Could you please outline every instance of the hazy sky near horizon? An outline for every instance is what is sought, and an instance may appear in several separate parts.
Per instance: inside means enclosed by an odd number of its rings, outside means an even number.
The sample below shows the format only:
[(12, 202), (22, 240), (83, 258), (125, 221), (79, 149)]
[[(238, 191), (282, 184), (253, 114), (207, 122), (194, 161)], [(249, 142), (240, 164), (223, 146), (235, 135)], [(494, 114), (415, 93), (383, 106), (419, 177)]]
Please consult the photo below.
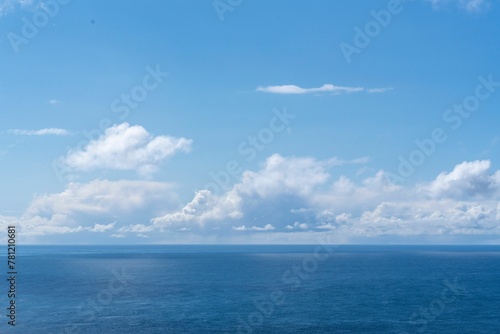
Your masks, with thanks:
[(48, 244), (111, 243), (314, 243), (320, 240), (342, 243), (500, 243), (500, 115), (500, 0), (279, 1), (195, 0), (150, 1), (0, 0), (0, 228), (14, 223), (19, 228), (19, 242)]

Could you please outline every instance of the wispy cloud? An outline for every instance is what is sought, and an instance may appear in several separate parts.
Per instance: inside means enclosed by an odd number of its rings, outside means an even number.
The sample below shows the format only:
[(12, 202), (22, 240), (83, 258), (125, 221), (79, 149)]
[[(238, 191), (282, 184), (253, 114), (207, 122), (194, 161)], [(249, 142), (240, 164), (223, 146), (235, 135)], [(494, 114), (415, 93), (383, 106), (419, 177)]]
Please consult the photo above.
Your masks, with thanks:
[(436, 10), (448, 4), (453, 3), (457, 4), (458, 7), (468, 12), (480, 12), (489, 8), (490, 6), (490, 2), (486, 0), (426, 0), (431, 3)]
[(393, 89), (394, 88), (388, 87), (384, 88), (375, 88), (367, 89), (367, 92), (370, 93), (384, 93)]
[(469, 0), (465, 1), (461, 1), (463, 8), (464, 8), (468, 11), (476, 12), (479, 11), (488, 6), (489, 5), (485, 2), (487, 1), (479, 0)]
[(19, 7), (23, 9), (24, 9), (36, 6), (39, 1), (31, 0), (0, 0), (0, 17), (4, 16), (13, 11), (17, 8)]
[(247, 227), (244, 225), (237, 227), (233, 227), (231, 228), (235, 231), (270, 231), (275, 230), (275, 228), (274, 226), (270, 224), (266, 224), (265, 226), (261, 227), (256, 226), (248, 227)]
[(60, 105), (65, 103), (61, 101), (56, 99), (51, 99), (50, 101), (49, 99), (49, 104), (54, 105)]
[(43, 128), (45, 129), (35, 130), (13, 129), (7, 131), (8, 133), (16, 135), (32, 136), (35, 135), (39, 136), (44, 135), (51, 135), (66, 136), (71, 134), (70, 132), (64, 129), (56, 128)]
[(260, 86), (255, 91), (261, 92), (277, 94), (301, 94), (324, 93), (330, 93), (334, 95), (356, 93), (365, 91), (371, 93), (382, 93), (393, 88), (372, 88), (356, 87), (338, 86), (331, 84), (325, 84), (320, 87), (312, 88), (304, 88), (294, 85), (264, 86), (266, 87)]

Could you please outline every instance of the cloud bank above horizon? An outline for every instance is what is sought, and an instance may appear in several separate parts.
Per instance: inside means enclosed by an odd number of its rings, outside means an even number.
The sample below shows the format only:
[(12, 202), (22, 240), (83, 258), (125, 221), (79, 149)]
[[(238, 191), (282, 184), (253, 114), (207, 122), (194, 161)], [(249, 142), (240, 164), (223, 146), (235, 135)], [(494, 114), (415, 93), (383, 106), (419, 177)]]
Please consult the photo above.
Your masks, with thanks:
[(383, 170), (356, 182), (344, 176), (333, 178), (331, 169), (336, 167), (330, 160), (319, 160), (308, 157), (286, 157), (276, 154), (268, 157), (259, 170), (243, 172), (239, 181), (223, 194), (216, 195), (205, 189), (197, 191), (190, 202), (183, 205), (171, 184), (150, 181), (96, 180), (86, 183), (72, 183), (61, 193), (38, 195), (21, 217), (0, 217), (3, 226), (15, 221), (20, 227), (24, 238), (31, 243), (51, 235), (75, 235), (83, 233), (99, 234), (103, 240), (139, 238), (156, 242), (195, 242), (210, 243), (215, 241), (229, 243), (245, 241), (250, 242), (285, 243), (289, 242), (310, 243), (322, 235), (328, 235), (338, 242), (345, 243), (375, 240), (379, 237), (393, 236), (409, 240), (416, 236), (444, 238), (449, 241), (462, 236), (480, 236), (487, 240), (499, 240), (500, 228), (500, 171), (492, 171), (489, 160), (461, 162), (450, 171), (441, 173), (431, 181), (413, 185), (400, 185), (392, 183)]

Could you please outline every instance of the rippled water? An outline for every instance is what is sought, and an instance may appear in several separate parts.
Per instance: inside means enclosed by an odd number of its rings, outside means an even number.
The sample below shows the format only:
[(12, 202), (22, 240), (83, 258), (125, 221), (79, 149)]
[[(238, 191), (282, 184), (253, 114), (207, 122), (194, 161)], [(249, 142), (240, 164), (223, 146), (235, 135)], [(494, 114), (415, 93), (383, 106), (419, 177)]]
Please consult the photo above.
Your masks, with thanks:
[[(302, 246), (27, 246), (18, 248), (17, 309), (17, 324), (14, 329), (7, 325), (7, 317), (1, 317), (0, 332), (31, 333), (415, 333), (496, 333), (500, 327), (500, 247), (390, 246), (350, 246), (328, 247)], [(7, 282), (2, 280), (0, 300), (2, 307), (7, 307)]]

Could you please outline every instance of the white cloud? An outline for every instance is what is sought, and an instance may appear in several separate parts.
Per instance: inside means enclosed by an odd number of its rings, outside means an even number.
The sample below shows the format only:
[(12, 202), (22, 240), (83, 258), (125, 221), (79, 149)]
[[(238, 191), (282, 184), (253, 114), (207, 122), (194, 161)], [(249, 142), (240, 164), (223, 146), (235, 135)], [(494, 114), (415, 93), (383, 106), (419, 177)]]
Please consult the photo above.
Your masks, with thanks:
[(342, 213), (338, 215), (335, 218), (336, 221), (339, 222), (346, 222), (350, 220), (351, 218), (351, 214), (346, 213)]
[(367, 92), (370, 93), (384, 93), (389, 91), (393, 89), (394, 88), (388, 87), (384, 88), (373, 88), (367, 89)]
[(242, 214), (239, 209), (240, 198), (231, 194), (223, 197), (213, 195), (209, 190), (201, 190), (196, 193), (192, 201), (179, 211), (167, 214), (163, 216), (152, 219), (153, 225), (161, 230), (172, 228), (180, 228), (193, 225), (203, 227), (204, 223), (208, 221), (218, 221), (227, 218), (240, 218)]
[(136, 170), (140, 175), (147, 176), (155, 172), (160, 164), (170, 157), (178, 152), (190, 152), (192, 140), (165, 136), (154, 136), (149, 133), (141, 126), (131, 126), (127, 123), (123, 123), (106, 129), (105, 133), (95, 140), (90, 141), (86, 146), (81, 149), (71, 150), (66, 156), (62, 158), (62, 163), (74, 170), (83, 172), (99, 169), (130, 170)]
[[(201, 190), (196, 193), (192, 201), (186, 205), (183, 209), (152, 219), (152, 223), (159, 229), (190, 227), (203, 228), (207, 223), (218, 224), (222, 222), (236, 221), (253, 210), (259, 211), (258, 204), (275, 199), (279, 200), (280, 196), (307, 198), (311, 197), (317, 187), (323, 184), (330, 178), (326, 170), (331, 166), (347, 163), (345, 160), (331, 159), (324, 161), (318, 161), (312, 158), (298, 158), (292, 157), (286, 158), (276, 154), (269, 157), (258, 172), (244, 171), (241, 182), (235, 185), (232, 189), (221, 196), (217, 196), (207, 190)], [(356, 159), (355, 162), (364, 161), (367, 159)]]
[(56, 99), (51, 99), (50, 101), (49, 99), (49, 104), (54, 105), (60, 105), (65, 103), (61, 101)]
[[(290, 220), (295, 213), (309, 212), (306, 208), (310, 201), (316, 201), (316, 193), (331, 177), (326, 169), (347, 162), (339, 159), (330, 159), (322, 161), (306, 157), (284, 157), (276, 154), (269, 157), (258, 172), (248, 171), (243, 172), (241, 182), (234, 185), (232, 189), (220, 196), (215, 195), (207, 190), (198, 191), (192, 201), (185, 206), (182, 210), (170, 213), (164, 216), (152, 219), (153, 225), (161, 229), (192, 227), (203, 229), (207, 224), (211, 226), (225, 225), (242, 220), (247, 220), (251, 217), (262, 217), (266, 219), (279, 220), (279, 226), (284, 227), (287, 222), (287, 216)], [(258, 231), (258, 228), (246, 227), (244, 225), (234, 228), (239, 231)], [(301, 204), (300, 209), (285, 206), (282, 201), (297, 202), (297, 205)], [(302, 229), (308, 224), (302, 223), (298, 228)], [(355, 159), (357, 163), (367, 159)], [(262, 210), (270, 210), (264, 215)]]
[(267, 159), (261, 170), (257, 172), (247, 171), (243, 172), (242, 182), (234, 187), (233, 191), (243, 195), (252, 196), (268, 197), (280, 194), (294, 194), (304, 196), (311, 195), (316, 186), (324, 183), (330, 176), (326, 170), (331, 161), (320, 162), (312, 158), (296, 158), (294, 157), (286, 158), (278, 154), (274, 154)]
[(196, 191), (193, 199), (182, 207), (169, 184), (156, 182), (95, 180), (86, 184), (72, 183), (61, 193), (36, 196), (22, 217), (0, 217), (0, 224), (6, 224), (10, 221), (18, 221), (23, 229), (23, 235), (38, 236), (50, 234), (95, 233), (96, 238), (103, 236), (108, 238), (145, 237), (172, 242), (310, 242), (322, 235), (334, 235), (338, 242), (364, 242), (385, 237), (415, 238), (438, 237), (479, 236), (497, 240), (500, 233), (500, 210), (499, 171), (491, 171), (491, 163), (487, 161), (463, 162), (427, 183), (401, 186), (393, 184), (382, 170), (357, 182), (345, 176), (333, 177), (332, 170), (340, 159), (319, 160), (308, 157), (286, 157), (276, 154), (269, 157), (257, 171), (244, 171), (239, 182), (224, 194), (216, 195), (207, 190)]
[(135, 233), (139, 233), (141, 234), (151, 232), (155, 229), (151, 226), (147, 226), (143, 224), (134, 224), (136, 225), (132, 225), (124, 226), (118, 229), (118, 233), (119, 231), (121, 235), (123, 233), (128, 233), (130, 232)]
[(392, 88), (377, 88), (369, 89), (361, 87), (354, 87), (338, 86), (331, 84), (325, 84), (320, 87), (314, 88), (304, 88), (294, 85), (267, 86), (265, 87), (259, 86), (256, 91), (268, 93), (279, 94), (300, 94), (323, 93), (331, 93), (335, 95), (342, 94), (346, 94), (366, 91), (370, 93), (382, 93)]
[(432, 182), (425, 186), (423, 190), (431, 196), (435, 198), (447, 197), (456, 198), (487, 196), (500, 192), (500, 171), (490, 175), (489, 171), (491, 164), (487, 159), (482, 161), (464, 162), (458, 165), (449, 173), (443, 172)]
[[(131, 220), (142, 219), (149, 221), (147, 217), (155, 212), (160, 213), (178, 206), (178, 200), (171, 184), (158, 182), (121, 180), (117, 181), (101, 180), (95, 180), (88, 183), (70, 183), (64, 191), (59, 193), (39, 195), (35, 197), (22, 216), (17, 219), (22, 228), (24, 236), (37, 236), (49, 234), (77, 233), (86, 231), (103, 233), (114, 229), (118, 221), (126, 222)], [(96, 221), (106, 221), (114, 218), (115, 222), (108, 224), (96, 223)]]
[(36, 7), (36, 4), (40, 1), (32, 0), (0, 0), (0, 17), (6, 15), (11, 12), (15, 10), (17, 8), (25, 9), (29, 8)]
[(63, 192), (54, 194), (46, 194), (35, 197), (35, 198), (25, 213), (32, 215), (41, 215), (47, 213), (56, 212), (62, 214), (69, 214), (74, 212), (95, 213), (100, 213), (114, 211), (128, 212), (133, 209), (144, 205), (148, 199), (148, 195), (157, 194), (167, 195), (171, 194), (173, 186), (171, 184), (158, 182), (121, 180), (117, 181), (101, 180), (94, 180), (88, 183), (70, 183)]
[(31, 136), (35, 135), (38, 136), (45, 135), (49, 135), (66, 136), (71, 134), (68, 130), (57, 128), (43, 128), (45, 129), (34, 130), (12, 129), (7, 131), (8, 133), (16, 135), (20, 135)]
[(435, 9), (438, 9), (449, 4), (454, 3), (460, 8), (466, 11), (471, 12), (480, 12), (486, 10), (490, 7), (490, 2), (485, 0), (425, 0), (432, 4)]
[(270, 231), (275, 230), (275, 228), (274, 226), (270, 224), (266, 224), (266, 225), (262, 227), (254, 226), (248, 228), (244, 225), (237, 227), (232, 227), (233, 230), (238, 231)]
[(285, 229), (290, 230), (296, 230), (298, 229), (303, 230), (307, 230), (309, 227), (309, 225), (305, 223), (302, 223), (296, 222), (292, 225), (287, 225), (286, 224)]
[(93, 232), (97, 232), (102, 233), (107, 231), (113, 229), (116, 223), (116, 222), (105, 225), (101, 224), (95, 224), (94, 227), (90, 228), (86, 228), (90, 231)]
[[(333, 166), (330, 159), (319, 161), (311, 158), (285, 157), (274, 155), (268, 158), (259, 171), (244, 171), (241, 181), (223, 195), (216, 196), (207, 191), (198, 192), (194, 200), (182, 210), (151, 220), (158, 229), (158, 222), (167, 222), (177, 229), (194, 227), (206, 231), (211, 227), (219, 227), (222, 235), (230, 235), (230, 231), (271, 233), (283, 240), (291, 240), (284, 236), (288, 231), (309, 238), (313, 233), (333, 233), (344, 242), (384, 236), (426, 236), (491, 235), (500, 234), (500, 226), (497, 222), (500, 215), (499, 192), (493, 191), (498, 184), (498, 173), (489, 173), (490, 161), (466, 162), (459, 164), (450, 173), (442, 173), (434, 180), (425, 184), (402, 186), (393, 184), (383, 171), (356, 183), (343, 175), (334, 181), (328, 169)], [(259, 220), (267, 220), (272, 223), (260, 227), (253, 223)], [(470, 199), (478, 194), (480, 201)]]
[(495, 217), (498, 212), (497, 202), (491, 201), (481, 203), (475, 202), (459, 202), (452, 200), (426, 200), (410, 202), (385, 202), (378, 205), (374, 210), (364, 212), (353, 224), (352, 231), (360, 235), (370, 235), (374, 236), (385, 235), (457, 235), (500, 234), (500, 228)]
[(486, 6), (486, 2), (483, 0), (462, 0), (461, 3), (462, 6), (468, 11), (476, 12), (481, 10)]

